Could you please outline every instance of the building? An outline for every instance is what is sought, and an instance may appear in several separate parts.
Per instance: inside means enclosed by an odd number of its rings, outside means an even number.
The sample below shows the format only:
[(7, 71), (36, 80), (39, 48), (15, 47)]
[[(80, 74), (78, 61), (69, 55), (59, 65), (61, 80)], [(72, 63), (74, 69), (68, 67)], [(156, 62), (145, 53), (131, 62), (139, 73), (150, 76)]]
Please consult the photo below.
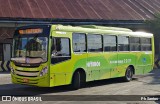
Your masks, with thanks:
[[(131, 28), (135, 30), (140, 29), (147, 29), (147, 27), (144, 22), (147, 20), (153, 19), (157, 16), (155, 14), (160, 12), (160, 1), (158, 0), (117, 0), (103, 0), (0, 0), (0, 55), (0, 64), (2, 69), (0, 69), (1, 71), (8, 70), (7, 68), (9, 64), (10, 63), (6, 61), (9, 61), (11, 57), (11, 47), (12, 39), (14, 32), (15, 28), (19, 26), (34, 24), (46, 24), (50, 23), (55, 24), (68, 24), (72, 25), (91, 24), (104, 25), (115, 26), (126, 27)], [(160, 46), (158, 42), (157, 41), (156, 47)], [(159, 53), (160, 48), (155, 52)]]

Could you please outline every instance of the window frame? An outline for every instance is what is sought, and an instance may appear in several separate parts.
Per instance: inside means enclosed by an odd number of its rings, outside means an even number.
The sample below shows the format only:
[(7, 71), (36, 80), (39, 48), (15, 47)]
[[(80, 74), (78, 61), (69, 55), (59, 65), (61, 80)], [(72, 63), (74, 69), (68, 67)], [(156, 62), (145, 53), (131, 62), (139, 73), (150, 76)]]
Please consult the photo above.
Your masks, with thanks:
[[(87, 52), (90, 53), (95, 53), (104, 52), (103, 41), (103, 35), (101, 34), (95, 34), (87, 33), (86, 36), (87, 42), (86, 40), (87, 44)], [(89, 51), (88, 46), (89, 46), (88, 43), (88, 35), (93, 36), (93, 35), (97, 35), (101, 36), (101, 49), (102, 47), (101, 51)]]
[[(129, 36), (127, 35), (117, 35), (117, 52), (130, 52), (130, 47), (129, 40)], [(125, 50), (126, 51), (121, 51), (119, 48), (119, 44), (118, 37), (128, 37), (128, 50), (127, 51)], [(125, 45), (126, 45), (126, 44), (125, 43)]]
[[(148, 37), (140, 37), (140, 51), (146, 52), (147, 51), (152, 51), (152, 38)], [(142, 43), (141, 39), (144, 38), (150, 39), (150, 43), (149, 44), (147, 43), (148, 44), (144, 43), (146, 44)], [(142, 50), (142, 45), (150, 45), (150, 50)]]
[[(72, 35), (72, 45), (73, 53), (87, 53), (88, 52), (88, 48), (87, 45), (88, 47), (87, 42), (87, 37), (86, 33), (81, 33), (73, 32)], [(83, 34), (85, 37), (85, 45), (86, 51), (84, 52), (76, 52), (74, 51), (73, 42), (73, 35), (75, 34)]]
[[(142, 37), (129, 36), (129, 46), (130, 52), (140, 52), (141, 50), (141, 45), (140, 38)], [(134, 50), (131, 50), (131, 44), (134, 44), (135, 46), (135, 43), (131, 43), (130, 40), (131, 42), (130, 38), (139, 38), (139, 43), (136, 44), (139, 44), (139, 50), (134, 51), (136, 50), (132, 51)]]
[[(71, 45), (71, 41), (69, 37), (53, 37), (52, 35), (51, 42), (50, 55), (51, 55), (50, 62), (52, 65), (61, 63), (72, 59)], [(57, 57), (56, 55), (56, 57), (52, 56), (52, 51), (53, 39), (55, 40), (56, 38), (64, 38), (69, 40), (69, 51), (70, 55), (69, 53), (70, 56), (61, 56)], [(55, 58), (65, 58), (63, 57), (68, 57), (68, 59), (54, 63), (52, 63), (52, 59)], [(54, 48), (55, 46), (55, 41), (54, 42)]]
[[(117, 52), (118, 50), (118, 45), (117, 42), (118, 44), (117, 35), (110, 35), (104, 34), (103, 37), (103, 52)], [(111, 36), (115, 37), (116, 42), (115, 40), (116, 48), (116, 50), (114, 51), (105, 51), (105, 45), (104, 41), (105, 43), (104, 37), (107, 36)]]

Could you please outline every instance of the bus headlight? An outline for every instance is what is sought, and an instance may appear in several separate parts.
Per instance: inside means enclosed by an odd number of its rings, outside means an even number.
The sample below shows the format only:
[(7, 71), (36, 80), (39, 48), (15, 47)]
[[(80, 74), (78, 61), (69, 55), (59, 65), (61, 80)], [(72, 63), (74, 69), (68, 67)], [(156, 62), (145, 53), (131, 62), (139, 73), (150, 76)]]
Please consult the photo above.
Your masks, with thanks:
[(47, 74), (48, 70), (48, 67), (46, 67), (42, 69), (40, 73), (40, 76), (45, 76), (43, 75)]

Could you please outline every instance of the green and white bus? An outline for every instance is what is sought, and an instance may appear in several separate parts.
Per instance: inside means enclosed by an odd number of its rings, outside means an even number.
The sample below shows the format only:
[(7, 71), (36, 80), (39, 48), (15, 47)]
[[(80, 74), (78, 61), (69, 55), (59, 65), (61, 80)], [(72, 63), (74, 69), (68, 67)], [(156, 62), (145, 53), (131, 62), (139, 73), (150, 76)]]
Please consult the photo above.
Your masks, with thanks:
[(134, 32), (129, 29), (124, 28), (108, 27), (91, 25), (81, 26), (74, 26), (52, 25), (34, 25), (32, 26), (26, 26), (18, 28), (15, 32), (13, 40), (13, 48), (11, 62), (11, 72), (12, 82), (16, 84), (21, 84), (37, 86), (42, 87), (51, 87), (71, 84), (73, 88), (76, 89), (80, 88), (85, 82), (91, 81), (111, 78), (122, 77), (126, 81), (131, 81), (133, 75), (149, 73), (153, 69), (154, 63), (154, 39), (153, 34), (142, 32)]

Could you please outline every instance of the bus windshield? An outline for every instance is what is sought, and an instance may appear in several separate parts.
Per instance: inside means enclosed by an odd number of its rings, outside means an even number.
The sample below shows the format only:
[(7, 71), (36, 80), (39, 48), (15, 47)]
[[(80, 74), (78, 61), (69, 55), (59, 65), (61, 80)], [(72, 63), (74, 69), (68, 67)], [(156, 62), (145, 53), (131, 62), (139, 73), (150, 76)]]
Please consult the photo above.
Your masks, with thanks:
[(14, 49), (13, 53), (13, 57), (14, 58), (10, 59), (18, 63), (39, 63), (46, 62), (47, 60), (47, 54), (48, 38), (46, 37), (37, 37), (39, 36), (31, 37), (19, 37), (21, 36), (14, 38), (14, 42), (13, 45)]

